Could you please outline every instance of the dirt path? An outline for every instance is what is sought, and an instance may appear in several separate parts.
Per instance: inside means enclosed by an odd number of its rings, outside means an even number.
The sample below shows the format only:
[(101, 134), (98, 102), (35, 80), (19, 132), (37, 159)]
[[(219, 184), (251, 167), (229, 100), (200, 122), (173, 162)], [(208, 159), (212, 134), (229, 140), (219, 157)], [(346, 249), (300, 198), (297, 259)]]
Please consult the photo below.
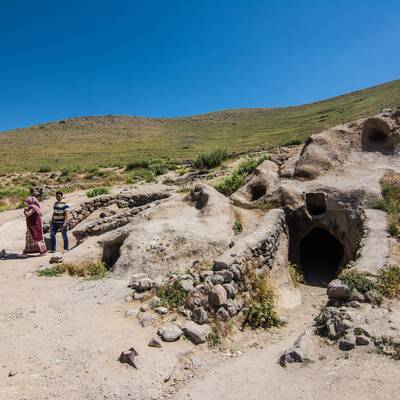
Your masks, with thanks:
[[(399, 389), (400, 364), (384, 357), (355, 350), (347, 355), (324, 345), (325, 358), (319, 359), (319, 348), (313, 363), (282, 368), (276, 362), (279, 356), (310, 323), (325, 299), (322, 289), (303, 287), (303, 304), (289, 315), (289, 324), (273, 335), (239, 333), (230, 344), (231, 348), (241, 349), (240, 355), (234, 358), (225, 357), (223, 353), (211, 352), (205, 347), (195, 347), (186, 340), (163, 345), (161, 349), (148, 348), (147, 343), (163, 321), (159, 320), (154, 327), (141, 328), (136, 318), (140, 304), (125, 302), (125, 297), (130, 293), (125, 281), (110, 278), (98, 281), (90, 281), (66, 277), (52, 278), (38, 277), (35, 272), (49, 257), (0, 260), (0, 291), (2, 298), (0, 305), (0, 399), (15, 400), (27, 399), (32, 400), (95, 400), (160, 399), (166, 397), (180, 399), (311, 399), (379, 399), (396, 398)], [(19, 252), (23, 249), (24, 223), (22, 216), (15, 219), (17, 212), (0, 215), (0, 247)], [(165, 381), (178, 364), (181, 357), (196, 357), (200, 362), (198, 373), (178, 394)], [(139, 371), (117, 362), (120, 352), (133, 346), (139, 353)], [(177, 382), (188, 374), (178, 370), (171, 381)], [(45, 207), (51, 207), (51, 201)], [(254, 346), (248, 345), (253, 340)]]

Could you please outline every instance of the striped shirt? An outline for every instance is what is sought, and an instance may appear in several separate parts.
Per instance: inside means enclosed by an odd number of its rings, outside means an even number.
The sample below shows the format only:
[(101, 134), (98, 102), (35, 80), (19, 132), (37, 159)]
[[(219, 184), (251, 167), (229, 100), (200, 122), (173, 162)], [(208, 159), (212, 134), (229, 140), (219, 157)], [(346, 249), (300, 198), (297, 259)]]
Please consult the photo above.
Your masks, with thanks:
[(53, 219), (52, 217), (53, 222), (58, 223), (64, 223), (66, 216), (66, 214), (69, 209), (69, 205), (64, 202), (65, 201), (55, 202), (54, 206)]

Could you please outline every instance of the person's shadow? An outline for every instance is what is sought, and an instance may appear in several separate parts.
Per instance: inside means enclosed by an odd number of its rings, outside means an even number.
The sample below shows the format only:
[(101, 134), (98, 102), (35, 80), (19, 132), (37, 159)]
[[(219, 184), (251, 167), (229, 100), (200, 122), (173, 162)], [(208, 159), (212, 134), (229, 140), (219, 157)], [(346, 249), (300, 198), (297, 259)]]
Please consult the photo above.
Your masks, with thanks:
[(9, 253), (4, 250), (0, 251), (0, 261), (5, 260), (25, 259), (35, 257), (41, 257), (41, 255), (39, 254), (29, 254)]

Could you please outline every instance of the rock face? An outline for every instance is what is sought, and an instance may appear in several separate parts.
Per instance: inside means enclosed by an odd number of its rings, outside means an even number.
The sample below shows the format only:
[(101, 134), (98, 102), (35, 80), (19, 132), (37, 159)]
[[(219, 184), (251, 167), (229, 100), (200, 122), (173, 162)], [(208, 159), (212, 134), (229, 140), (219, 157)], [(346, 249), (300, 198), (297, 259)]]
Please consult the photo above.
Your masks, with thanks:
[(163, 276), (172, 271), (183, 271), (196, 260), (200, 252), (204, 258), (214, 256), (228, 248), (229, 243), (233, 235), (232, 226), (234, 218), (228, 199), (209, 186), (202, 184), (196, 186), (192, 193), (184, 198), (175, 199), (162, 204), (140, 215), (131, 223), (124, 228), (129, 233), (119, 250), (120, 256), (113, 268), (114, 272), (118, 274), (129, 272), (147, 272), (150, 277)]
[(265, 195), (269, 194), (275, 189), (279, 179), (278, 174), (278, 165), (271, 161), (266, 160), (256, 168), (256, 169), (245, 186), (236, 191), (231, 197), (234, 203), (245, 208), (252, 208), (256, 202), (263, 199)]

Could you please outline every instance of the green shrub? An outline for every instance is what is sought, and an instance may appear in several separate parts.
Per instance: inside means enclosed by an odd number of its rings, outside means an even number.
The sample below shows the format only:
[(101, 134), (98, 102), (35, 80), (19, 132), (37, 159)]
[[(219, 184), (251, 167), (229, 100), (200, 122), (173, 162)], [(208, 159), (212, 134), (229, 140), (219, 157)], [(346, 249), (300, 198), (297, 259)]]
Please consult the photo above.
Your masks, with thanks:
[(59, 266), (51, 266), (53, 267), (48, 267), (44, 269), (39, 270), (37, 273), (38, 276), (43, 277), (57, 277), (63, 274), (62, 268), (61, 270)]
[(345, 269), (340, 273), (339, 278), (344, 283), (351, 289), (356, 289), (361, 293), (365, 293), (369, 291), (377, 288), (376, 282), (373, 281), (371, 276), (367, 273), (355, 270), (356, 269)]
[(392, 265), (387, 267), (383, 269), (379, 272), (378, 277), (377, 290), (384, 296), (388, 298), (393, 298), (397, 296), (400, 292), (400, 267)]
[(194, 166), (197, 168), (214, 168), (220, 165), (224, 161), (228, 159), (228, 153), (226, 149), (217, 149), (212, 151), (200, 153), (194, 161)]
[(125, 170), (129, 171), (137, 168), (148, 168), (150, 163), (149, 162), (148, 160), (138, 160), (129, 163), (126, 165)]
[(153, 172), (149, 169), (141, 168), (137, 168), (132, 170), (131, 170), (125, 179), (127, 183), (133, 183), (138, 180), (143, 180), (147, 183), (153, 182), (155, 179)]
[(43, 165), (39, 167), (38, 171), (39, 173), (43, 173), (50, 172), (51, 171), (51, 167), (47, 165)]
[(233, 227), (233, 232), (234, 230), (235, 234), (237, 234), (241, 233), (243, 231), (243, 227), (241, 221), (237, 219), (234, 222)]
[(59, 264), (55, 266), (49, 267), (42, 270), (38, 271), (38, 276), (53, 277), (59, 276), (64, 273), (67, 273), (72, 276), (84, 277), (97, 278), (102, 278), (106, 276), (107, 271), (106, 267), (104, 263), (99, 261), (85, 261), (80, 263), (65, 263)]
[(165, 174), (167, 172), (167, 168), (162, 164), (152, 164), (150, 168), (155, 177), (156, 176), (157, 176)]
[(158, 287), (156, 292), (158, 297), (160, 298), (160, 305), (169, 309), (174, 310), (180, 306), (184, 305), (187, 298), (187, 294), (185, 290), (181, 286), (179, 281), (173, 278), (172, 281)]
[(218, 329), (214, 326), (213, 325), (211, 332), (208, 336), (207, 339), (207, 343), (209, 348), (214, 348), (220, 345), (221, 343), (221, 338)]
[(101, 195), (110, 194), (110, 189), (105, 187), (96, 187), (86, 192), (87, 197), (92, 198), (90, 197), (95, 197)]
[(260, 328), (258, 327), (265, 328), (276, 327), (281, 325), (281, 321), (276, 311), (276, 293), (272, 283), (265, 272), (257, 274), (255, 273), (250, 274), (250, 291), (244, 314), (244, 324), (249, 326), (253, 329)]
[(254, 172), (258, 165), (259, 165), (268, 158), (267, 154), (256, 158), (251, 159), (251, 158), (243, 160), (235, 170), (228, 176), (221, 179), (214, 187), (218, 191), (227, 196), (231, 195), (233, 193), (245, 184), (247, 176)]

